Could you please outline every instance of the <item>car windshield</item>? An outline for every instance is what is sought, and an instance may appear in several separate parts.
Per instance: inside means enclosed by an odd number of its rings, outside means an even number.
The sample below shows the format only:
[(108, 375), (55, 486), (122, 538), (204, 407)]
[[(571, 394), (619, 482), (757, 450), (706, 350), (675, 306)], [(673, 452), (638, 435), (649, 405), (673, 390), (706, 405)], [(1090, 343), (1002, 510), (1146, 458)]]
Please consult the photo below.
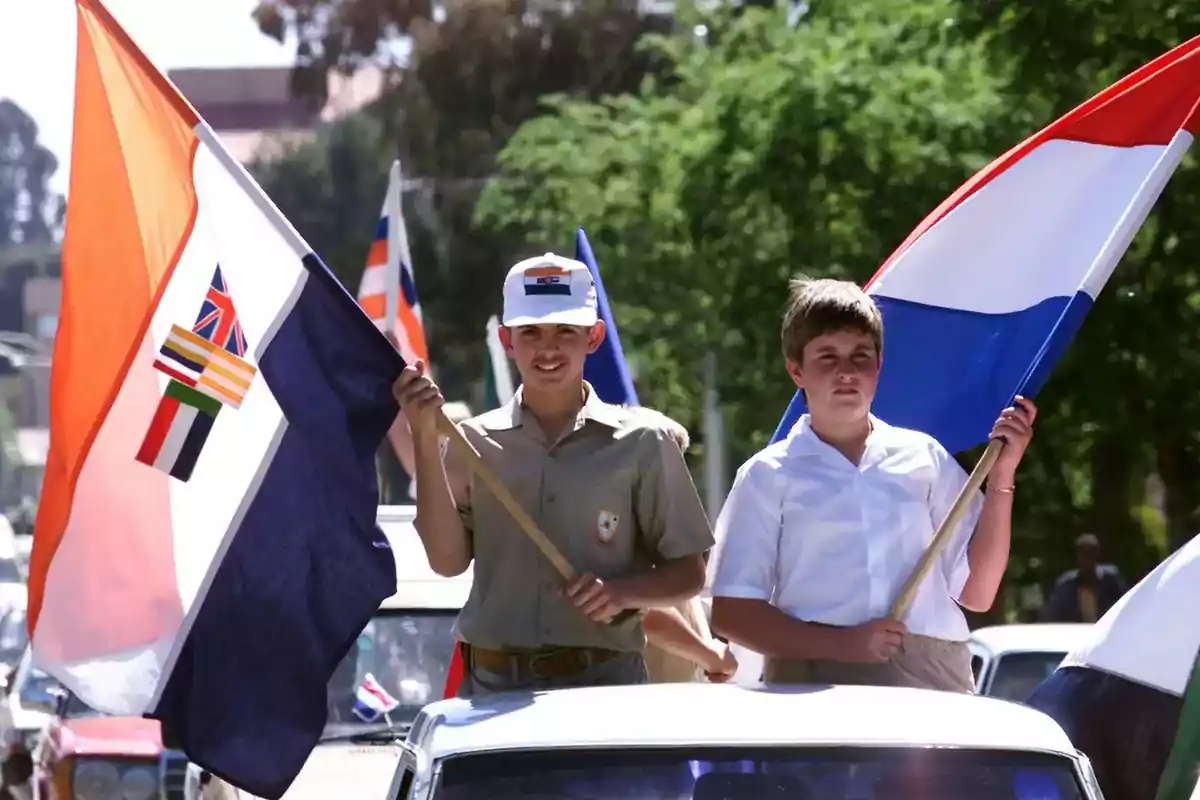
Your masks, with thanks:
[(485, 753), (453, 757), (442, 762), (435, 795), (436, 800), (619, 800), (819, 800), (1079, 800), (1084, 796), (1069, 758), (1040, 753), (967, 749), (843, 747), (837, 748), (736, 748), (574, 749)]
[(1036, 687), (1057, 668), (1066, 655), (1066, 651), (1035, 652), (1013, 653), (1002, 656), (996, 661), (988, 693), (991, 696), (1023, 703), (1029, 699)]
[[(389, 609), (379, 611), (364, 630), (338, 668), (328, 687), (329, 714), (325, 738), (347, 735), (385, 721), (400, 727), (410, 723), (425, 704), (442, 698), (454, 646), (453, 629), (457, 611)], [(355, 713), (356, 692), (369, 675), (373, 677), (376, 685), (400, 703), (385, 719)]]

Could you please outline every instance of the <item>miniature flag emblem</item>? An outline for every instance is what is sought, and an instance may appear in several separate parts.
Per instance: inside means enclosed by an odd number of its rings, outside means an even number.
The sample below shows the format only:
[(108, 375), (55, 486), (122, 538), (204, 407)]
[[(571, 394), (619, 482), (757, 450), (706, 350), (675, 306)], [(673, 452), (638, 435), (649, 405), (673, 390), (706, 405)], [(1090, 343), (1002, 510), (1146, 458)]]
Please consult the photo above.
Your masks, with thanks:
[(222, 405), (237, 409), (241, 404), (257, 370), (245, 360), (246, 342), (218, 265), (196, 322), (190, 330), (174, 324), (154, 363), (155, 368), (170, 378), (136, 458), (140, 462), (160, 470), (181, 481), (189, 480)]
[(528, 268), (524, 274), (524, 286), (526, 295), (571, 295), (569, 272), (565, 269), (555, 266), (541, 266)]
[(356, 691), (356, 695), (353, 711), (358, 717), (368, 723), (374, 722), (384, 715), (388, 714), (399, 705), (399, 701), (390, 695), (378, 682), (372, 674), (368, 673)]

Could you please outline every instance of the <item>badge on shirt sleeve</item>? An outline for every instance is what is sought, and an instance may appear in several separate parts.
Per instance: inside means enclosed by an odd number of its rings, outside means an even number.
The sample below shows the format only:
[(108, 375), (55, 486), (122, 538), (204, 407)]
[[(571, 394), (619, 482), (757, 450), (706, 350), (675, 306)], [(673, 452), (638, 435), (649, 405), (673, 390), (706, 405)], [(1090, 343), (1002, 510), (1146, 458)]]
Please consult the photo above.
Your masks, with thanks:
[(597, 535), (602, 544), (609, 544), (615, 537), (619, 520), (619, 516), (609, 511), (601, 510), (598, 516), (597, 527)]

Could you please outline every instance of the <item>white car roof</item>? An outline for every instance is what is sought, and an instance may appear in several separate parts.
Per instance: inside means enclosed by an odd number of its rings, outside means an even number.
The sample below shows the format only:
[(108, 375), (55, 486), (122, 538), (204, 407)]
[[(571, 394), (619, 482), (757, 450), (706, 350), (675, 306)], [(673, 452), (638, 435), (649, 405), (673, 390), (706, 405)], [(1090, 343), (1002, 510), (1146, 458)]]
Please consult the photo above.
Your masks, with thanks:
[(426, 553), (413, 524), (415, 506), (380, 506), (377, 513), (377, 521), (391, 544), (396, 563), (397, 592), (382, 603), (384, 609), (427, 609), (458, 610), (466, 602), (472, 583), (472, 569), (459, 576), (448, 578), (437, 575), (429, 565)]
[(1019, 652), (1071, 652), (1093, 627), (1088, 623), (1035, 623), (983, 627), (972, 631), (970, 638), (996, 655)]
[(939, 746), (1050, 752), (1073, 757), (1075, 749), (1055, 720), (1025, 705), (980, 696), (928, 690), (865, 686), (747, 687), (730, 684), (674, 683), (507, 693), (473, 700), (454, 699), (435, 702), (422, 709), (409, 734), (409, 742), (433, 759), (482, 751), (545, 749), (572, 747), (648, 747), (684, 744), (704, 746), (743, 745), (794, 745)]

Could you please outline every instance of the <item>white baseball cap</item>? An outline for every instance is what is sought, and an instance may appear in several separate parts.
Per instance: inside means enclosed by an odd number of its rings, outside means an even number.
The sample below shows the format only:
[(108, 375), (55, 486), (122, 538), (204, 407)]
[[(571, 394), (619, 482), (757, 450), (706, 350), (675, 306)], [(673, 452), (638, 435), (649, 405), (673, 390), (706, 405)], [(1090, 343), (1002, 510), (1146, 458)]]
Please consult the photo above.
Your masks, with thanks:
[(553, 324), (592, 326), (598, 321), (596, 288), (591, 274), (584, 263), (549, 253), (521, 261), (511, 268), (504, 282), (502, 324), (509, 327), (524, 325)]

